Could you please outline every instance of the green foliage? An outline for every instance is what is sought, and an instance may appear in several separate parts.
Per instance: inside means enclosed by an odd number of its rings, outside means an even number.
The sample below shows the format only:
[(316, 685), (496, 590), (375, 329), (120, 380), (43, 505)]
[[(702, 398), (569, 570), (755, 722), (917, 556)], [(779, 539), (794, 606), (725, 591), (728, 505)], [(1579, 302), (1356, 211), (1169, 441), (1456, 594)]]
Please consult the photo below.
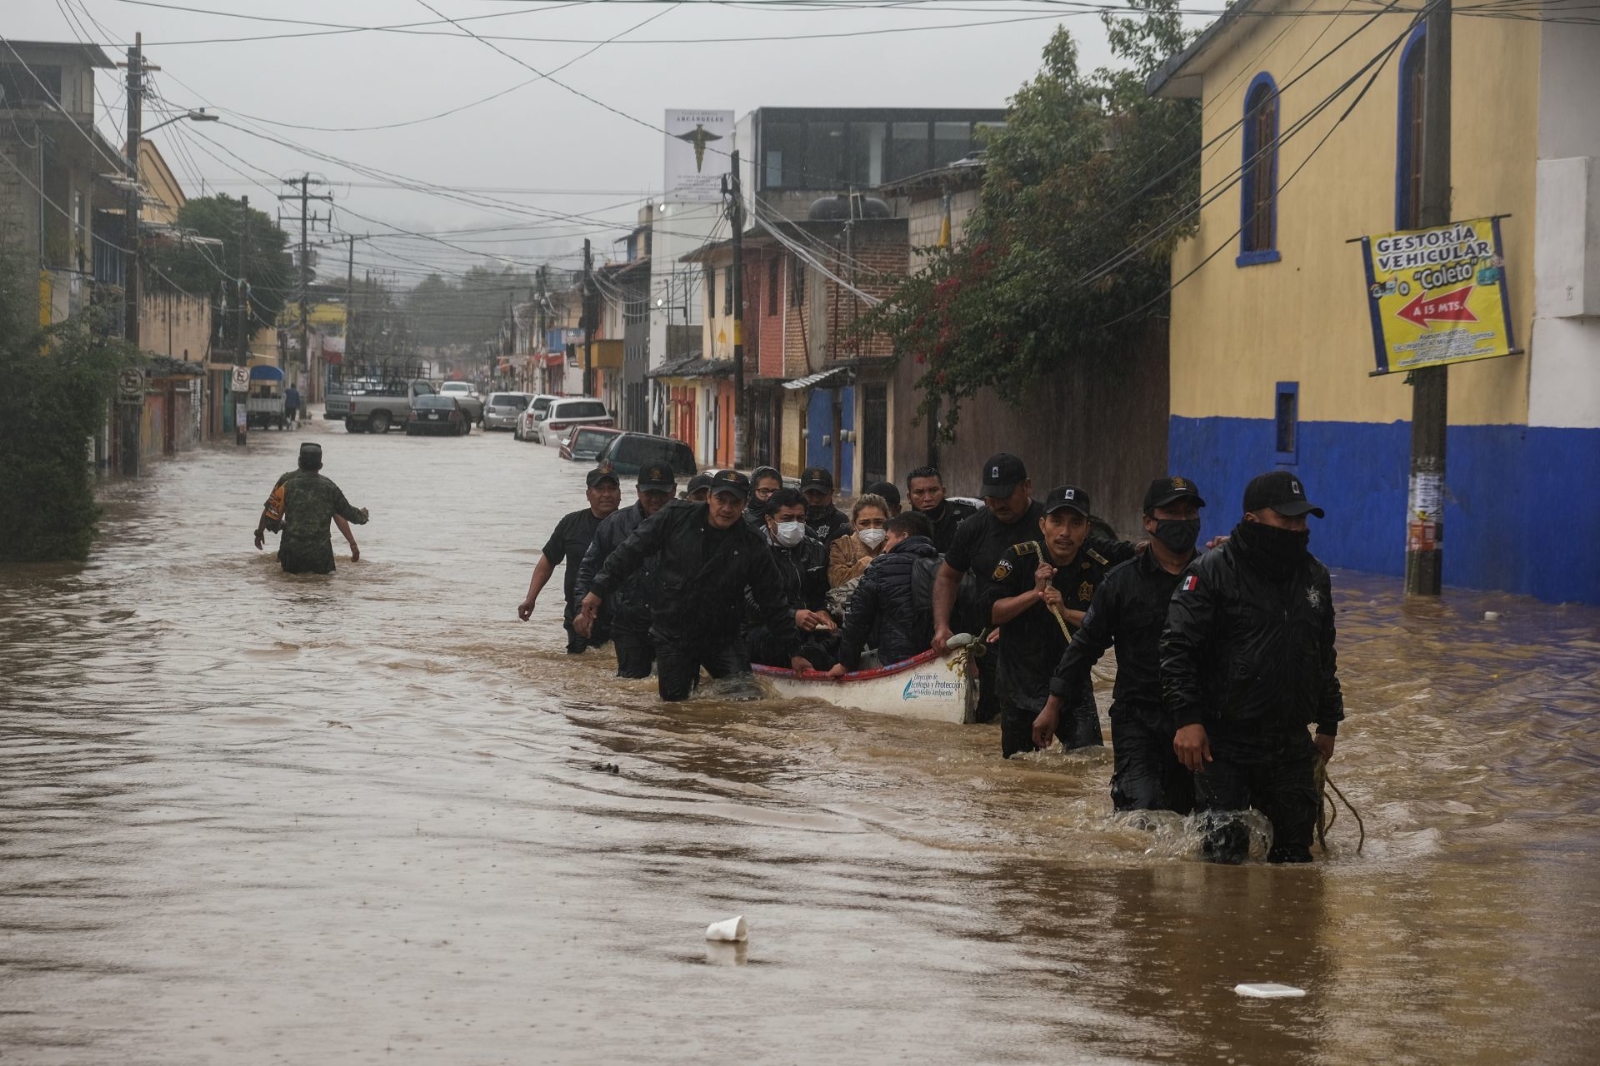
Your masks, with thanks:
[(0, 501), (0, 562), (30, 562), (85, 559), (90, 549), (98, 513), (94, 500), (94, 478), (87, 451), (89, 439), (102, 426), (119, 370), (134, 363), (131, 345), (102, 336), (92, 313), (86, 312), (46, 331), (37, 328), (38, 286), (35, 273), (17, 256), (0, 252), (0, 382), (0, 456)]
[(219, 317), (222, 331), (221, 348), (226, 353), (237, 349), (240, 320), (236, 280), (242, 275), (248, 280), (253, 317), (250, 332), (275, 323), (288, 298), (300, 290), (289, 245), (290, 238), (272, 217), (254, 208), (249, 208), (249, 242), (244, 242), (244, 212), (240, 201), (223, 194), (189, 200), (178, 212), (176, 225), (201, 237), (222, 241), (221, 248), (177, 240), (151, 249), (150, 260), (156, 269), (146, 272), (146, 285), (154, 289), (171, 283), (190, 293), (226, 300), (228, 313)]
[(958, 245), (933, 252), (925, 269), (907, 279), (896, 294), (863, 319), (860, 327), (892, 337), (897, 358), (910, 357), (926, 369), (918, 379), (923, 414), (943, 404), (944, 434), (950, 437), (958, 420), (960, 401), (990, 387), (1012, 404), (1022, 403), (1035, 381), (1073, 359), (1100, 360), (1113, 372), (1118, 354), (1147, 335), (1150, 319), (1165, 315), (1171, 251), (1195, 226), (1192, 208), (1198, 193), (1199, 106), (1194, 102), (1150, 99), (1144, 91), (1145, 76), (1187, 43), (1175, 0), (1135, 0), (1146, 11), (1132, 17), (1103, 16), (1119, 67), (1080, 72), (1077, 46), (1068, 31), (1059, 28), (1046, 47), (1042, 70), (1012, 98), (1006, 125), (989, 135), (980, 205)]

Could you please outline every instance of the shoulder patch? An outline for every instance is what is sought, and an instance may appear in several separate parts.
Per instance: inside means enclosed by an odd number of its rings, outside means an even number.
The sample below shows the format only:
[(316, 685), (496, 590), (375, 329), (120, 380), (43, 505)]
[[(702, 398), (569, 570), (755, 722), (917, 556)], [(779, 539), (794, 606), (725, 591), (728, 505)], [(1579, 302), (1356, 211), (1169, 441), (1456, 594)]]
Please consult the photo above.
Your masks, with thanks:
[(1010, 559), (1002, 558), (996, 566), (991, 576), (991, 580), (998, 582), (1006, 579), (1014, 569), (1014, 565)]
[(1040, 543), (1033, 541), (1029, 541), (1015, 545), (1014, 549), (1019, 555), (1036, 554), (1040, 554), (1041, 548)]
[(1109, 561), (1102, 555), (1092, 548), (1086, 548), (1085, 552), (1090, 559), (1101, 565), (1109, 565)]
[(1198, 577), (1194, 574), (1187, 574), (1182, 580), (1179, 587), (1181, 591), (1188, 592), (1196, 590), (1198, 586)]

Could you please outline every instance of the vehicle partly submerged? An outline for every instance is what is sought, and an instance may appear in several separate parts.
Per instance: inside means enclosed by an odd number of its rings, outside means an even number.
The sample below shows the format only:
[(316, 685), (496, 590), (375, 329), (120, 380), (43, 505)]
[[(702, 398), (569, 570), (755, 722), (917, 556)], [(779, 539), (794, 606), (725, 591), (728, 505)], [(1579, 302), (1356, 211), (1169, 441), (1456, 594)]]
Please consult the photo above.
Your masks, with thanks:
[(836, 679), (825, 672), (811, 671), (798, 674), (788, 669), (755, 665), (752, 670), (771, 685), (779, 696), (790, 698), (811, 698), (858, 710), (927, 720), (966, 724), (974, 721), (976, 689), (960, 652), (942, 656), (931, 649), (915, 657), (874, 669), (860, 670)]

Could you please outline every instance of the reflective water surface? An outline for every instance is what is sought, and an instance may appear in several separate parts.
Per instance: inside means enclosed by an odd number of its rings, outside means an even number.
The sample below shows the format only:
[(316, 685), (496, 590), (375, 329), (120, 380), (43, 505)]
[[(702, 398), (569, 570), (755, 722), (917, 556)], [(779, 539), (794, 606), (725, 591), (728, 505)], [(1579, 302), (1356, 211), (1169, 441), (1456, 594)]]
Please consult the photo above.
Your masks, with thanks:
[[(1600, 611), (1453, 592), (1437, 610), (1402, 611), (1394, 581), (1336, 574), (1348, 718), (1333, 773), (1367, 822), (1363, 853), (1348, 815), (1334, 829), (1331, 858), (1308, 869), (1202, 866), (1181, 824), (1146, 831), (1111, 821), (1106, 754), (1001, 762), (995, 728), (938, 726), (770, 700), (659, 706), (650, 682), (616, 682), (605, 655), (564, 656), (557, 589), (523, 625), (514, 610), (554, 519), (582, 503), (582, 471), (504, 433), (458, 439), (350, 436), (322, 422), (298, 434), (254, 433), (248, 451), (203, 450), (107, 491), (106, 534), (88, 566), (0, 569), (0, 1061), (21, 1063), (710, 1062), (1592, 1063), (1600, 1059)], [(287, 578), (249, 543), (260, 502), (303, 438), (325, 443), (328, 473), (374, 521), (358, 531), (364, 558), (329, 577)], [(705, 924), (741, 912), (751, 921), (748, 950), (707, 951)], [(1242, 981), (1279, 981), (1307, 989), (1304, 999), (1257, 1002), (1232, 993)]]

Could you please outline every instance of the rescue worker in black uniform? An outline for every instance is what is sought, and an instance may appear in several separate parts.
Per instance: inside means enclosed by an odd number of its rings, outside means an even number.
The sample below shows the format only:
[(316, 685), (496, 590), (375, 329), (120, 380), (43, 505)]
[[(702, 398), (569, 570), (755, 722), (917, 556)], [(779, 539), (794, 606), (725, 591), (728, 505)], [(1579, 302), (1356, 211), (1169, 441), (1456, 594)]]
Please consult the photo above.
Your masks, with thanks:
[[(981, 473), (981, 493), (986, 507), (960, 522), (934, 584), (932, 649), (942, 654), (948, 650), (953, 618), (975, 634), (988, 624), (987, 593), (1002, 555), (1012, 546), (1038, 538), (1043, 509), (1032, 497), (1032, 486), (1022, 459), (1008, 453), (999, 453), (986, 460)], [(992, 653), (976, 658), (979, 687), (976, 717), (979, 722), (990, 722), (999, 714), (1001, 705), (996, 688)]]
[(835, 487), (832, 473), (825, 468), (813, 467), (803, 470), (800, 487), (807, 504), (807, 523), (813, 534), (829, 546), (840, 537), (850, 534), (852, 530), (850, 518), (834, 505)]
[(886, 525), (887, 537), (884, 551), (866, 568), (851, 596), (840, 638), (837, 664), (829, 672), (836, 678), (859, 668), (862, 650), (869, 644), (878, 650), (880, 664), (887, 665), (925, 653), (931, 640), (930, 610), (933, 576), (941, 564), (928, 535), (930, 527), (926, 517), (912, 510), (891, 518)]
[[(1034, 723), (1049, 698), (1052, 673), (1069, 645), (1071, 630), (1081, 624), (1097, 587), (1114, 565), (1134, 556), (1132, 544), (1090, 541), (1090, 501), (1086, 490), (1068, 485), (1052, 490), (1036, 529), (1040, 538), (1009, 547), (996, 565), (987, 595), (992, 623), (1000, 628), (995, 675), (1001, 703), (1002, 756), (1036, 750)], [(1104, 744), (1091, 680), (1086, 674), (1067, 697), (1065, 717), (1055, 732), (1067, 750)]]
[[(650, 637), (654, 561), (651, 557), (607, 598), (599, 621), (608, 626), (617, 658), (617, 677), (635, 679), (649, 677), (655, 662), (654, 643)], [(592, 587), (593, 580), (617, 546), (627, 539), (642, 522), (662, 509), (673, 497), (677, 486), (674, 468), (662, 462), (642, 466), (636, 480), (637, 502), (612, 514), (600, 523), (578, 569), (574, 598), (580, 604)]]
[(737, 471), (723, 470), (715, 476), (709, 504), (675, 500), (639, 526), (629, 538), (616, 548), (595, 578), (575, 621), (580, 634), (589, 630), (604, 599), (652, 555), (659, 555), (652, 629), (656, 645), (659, 694), (664, 701), (680, 701), (691, 695), (703, 667), (714, 679), (748, 671), (749, 661), (739, 641), (748, 588), (765, 622), (790, 653), (789, 667), (797, 671), (811, 670), (812, 663), (797, 654), (801, 631), (809, 628), (787, 604), (774, 560), (764, 538), (741, 518), (750, 492), (749, 479)]
[(713, 476), (709, 473), (699, 473), (690, 478), (686, 488), (685, 498), (697, 502), (707, 502), (709, 497), (709, 491)]
[[(819, 669), (826, 669), (834, 660), (834, 654), (826, 639), (833, 627), (825, 609), (828, 586), (828, 551), (819, 539), (811, 535), (805, 523), (805, 501), (799, 490), (782, 488), (769, 496), (763, 529), (779, 573), (786, 601), (795, 610), (797, 623), (812, 622), (810, 629), (802, 629), (803, 648), (801, 653)], [(790, 655), (784, 640), (773, 637), (753, 600), (746, 602), (752, 615), (745, 639), (752, 663), (787, 668)]]
[[(1194, 774), (1197, 809), (1206, 812), (1204, 856), (1213, 861), (1238, 864), (1248, 856), (1249, 832), (1240, 815), (1250, 806), (1264, 813), (1273, 828), (1270, 862), (1308, 862), (1319, 800), (1314, 778), (1317, 757), (1331, 761), (1343, 706), (1336, 661), (1334, 619), (1329, 572), (1308, 550), (1307, 514), (1323, 517), (1324, 511), (1310, 503), (1296, 474), (1280, 470), (1258, 476), (1245, 488), (1243, 518), (1225, 543), (1191, 561), (1178, 582), (1161, 642), (1161, 676), (1164, 705), (1176, 720), (1175, 754)], [(1306, 730), (1315, 722), (1315, 740)]]
[(1187, 815), (1193, 808), (1192, 775), (1179, 763), (1173, 747), (1175, 724), (1162, 705), (1160, 674), (1160, 642), (1172, 596), (1183, 570), (1194, 559), (1200, 528), (1199, 508), (1205, 504), (1193, 482), (1178, 476), (1153, 480), (1143, 500), (1143, 527), (1151, 539), (1148, 552), (1111, 570), (1097, 588), (1088, 611), (1050, 680), (1050, 697), (1034, 723), (1034, 742), (1045, 747), (1056, 732), (1063, 702), (1091, 682), (1090, 669), (1114, 643), (1117, 669), (1110, 719), (1115, 761), (1110, 787), (1115, 810), (1168, 810)]
[(573, 626), (577, 600), (574, 595), (581, 562), (601, 522), (616, 511), (621, 499), (617, 476), (608, 469), (594, 469), (586, 475), (588, 507), (565, 515), (558, 523), (544, 547), (531, 579), (526, 596), (517, 609), (519, 620), (528, 621), (535, 607), (537, 599), (558, 565), (565, 561), (563, 626), (567, 634), (567, 654), (580, 654), (590, 647), (600, 647), (609, 637), (604, 624), (590, 634), (578, 634)]
[(902, 507), (901, 495), (897, 486), (888, 481), (880, 481), (867, 486), (863, 495), (876, 495), (883, 499), (887, 505), (889, 511), (885, 518), (891, 518), (901, 513)]
[(954, 541), (958, 524), (975, 512), (975, 508), (963, 502), (946, 499), (946, 490), (939, 470), (931, 465), (912, 469), (907, 481), (907, 495), (912, 509), (926, 517), (931, 526), (930, 540), (938, 553), (947, 553)]

